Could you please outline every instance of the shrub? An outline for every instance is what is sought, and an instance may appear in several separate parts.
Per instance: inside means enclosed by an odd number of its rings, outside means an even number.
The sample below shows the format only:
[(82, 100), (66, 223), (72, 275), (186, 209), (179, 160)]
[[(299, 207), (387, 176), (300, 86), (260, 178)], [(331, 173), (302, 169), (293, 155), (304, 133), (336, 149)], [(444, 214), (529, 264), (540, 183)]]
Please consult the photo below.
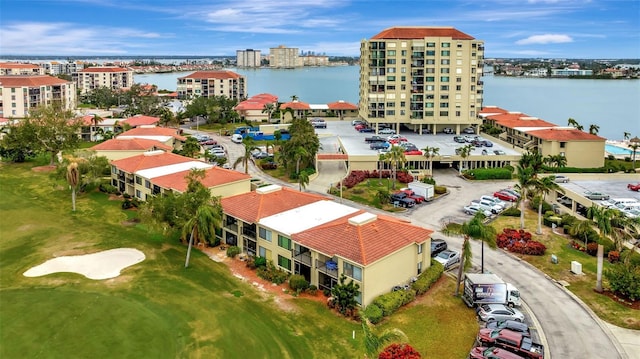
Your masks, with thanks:
[(239, 247), (235, 246), (231, 246), (227, 248), (226, 254), (228, 257), (235, 258), (241, 251)]
[(124, 193), (123, 196), (125, 199), (130, 199), (131, 197), (131, 195), (127, 193)]
[(619, 261), (620, 257), (620, 253), (616, 250), (613, 250), (608, 253), (608, 258), (609, 262), (613, 263), (617, 263)]
[(307, 290), (310, 294), (314, 295), (316, 294), (318, 289), (316, 285), (310, 285)]
[(609, 267), (609, 269), (605, 271), (604, 275), (608, 280), (611, 290), (624, 296), (631, 300), (635, 301), (640, 299), (640, 268), (632, 263), (619, 263)]
[(309, 288), (309, 283), (304, 277), (304, 276), (297, 274), (295, 274), (289, 277), (289, 286), (292, 290), (297, 291), (303, 291)]
[(520, 217), (521, 210), (516, 207), (510, 207), (501, 212), (502, 217), (503, 216), (505, 216)]
[(371, 323), (376, 324), (378, 323), (384, 318), (382, 309), (376, 305), (374, 304), (369, 304), (365, 309), (364, 313)]
[(587, 244), (586, 253), (592, 256), (596, 256), (597, 255), (598, 243), (592, 242)]
[(382, 310), (384, 317), (388, 316), (392, 314), (404, 304), (404, 290), (400, 290), (384, 294), (376, 297), (372, 303), (377, 306)]
[(384, 348), (385, 349), (379, 354), (378, 359), (421, 359), (421, 354), (416, 350), (408, 344), (402, 343), (403, 344), (394, 343)]
[(118, 188), (110, 184), (109, 184), (104, 183), (99, 185), (99, 190), (102, 192), (110, 194), (115, 194), (117, 191), (118, 193)]
[(445, 186), (436, 186), (438, 185), (434, 186), (434, 190), (435, 194), (442, 195), (447, 193), (447, 190)]
[(265, 257), (261, 257), (259, 256), (254, 258), (254, 264), (256, 268), (265, 267), (267, 263), (267, 261)]
[(509, 228), (504, 228), (502, 233), (498, 234), (496, 239), (497, 247), (504, 248), (513, 253), (532, 255), (543, 255), (546, 251), (546, 246), (538, 241), (531, 240), (532, 237), (530, 232), (527, 232), (521, 229), (517, 230)]
[(327, 288), (323, 289), (323, 295), (326, 297), (330, 297), (331, 295), (331, 290), (329, 289), (325, 289)]
[(484, 180), (505, 179), (512, 179), (512, 173), (509, 169), (501, 168), (477, 168), (472, 170), (472, 177), (476, 180)]
[(276, 268), (272, 261), (268, 261), (266, 266), (258, 268), (256, 273), (259, 277), (269, 281), (276, 284), (281, 284), (285, 282), (289, 276), (288, 272), (283, 271), (278, 268)]
[(435, 186), (436, 184), (436, 180), (431, 177), (425, 177), (420, 181), (426, 184), (430, 184)]
[(433, 259), (431, 262), (431, 266), (425, 270), (411, 286), (417, 295), (422, 295), (440, 278), (443, 273), (444, 269), (443, 265)]

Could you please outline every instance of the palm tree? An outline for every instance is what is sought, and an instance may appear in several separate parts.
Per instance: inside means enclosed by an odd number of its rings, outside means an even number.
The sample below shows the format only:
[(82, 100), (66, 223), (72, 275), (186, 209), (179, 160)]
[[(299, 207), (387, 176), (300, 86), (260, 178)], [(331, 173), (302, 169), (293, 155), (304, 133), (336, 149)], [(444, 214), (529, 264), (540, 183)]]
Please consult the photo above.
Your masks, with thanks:
[(637, 138), (636, 136), (634, 139), (630, 140), (629, 147), (632, 151), (633, 167), (634, 171), (636, 167), (636, 153), (638, 149), (639, 147), (640, 149), (640, 141), (633, 141), (638, 139)]
[(535, 180), (536, 176), (532, 167), (524, 167), (524, 169), (521, 165), (517, 165), (517, 180), (518, 182), (515, 186), (516, 189), (521, 195), (519, 199), (521, 212), (520, 217), (520, 229), (524, 229), (525, 225), (524, 220), (525, 207), (525, 203), (527, 199), (527, 193), (529, 188), (531, 187)]
[(549, 192), (553, 190), (558, 192), (565, 193), (564, 189), (557, 184), (552, 176), (547, 176), (540, 179), (535, 179), (532, 183), (532, 188), (540, 194), (540, 200), (538, 206), (538, 222), (536, 234), (542, 234), (542, 206), (546, 196)]
[(599, 131), (600, 127), (598, 125), (592, 124), (589, 127), (589, 133), (593, 135), (597, 135)]
[(299, 173), (298, 172), (298, 177), (299, 191), (303, 192), (302, 191), (302, 189), (305, 188), (306, 190), (306, 187), (309, 183), (309, 176), (307, 171), (303, 171)]
[(195, 215), (188, 220), (182, 227), (182, 236), (185, 237), (190, 234), (185, 263), (185, 268), (187, 268), (189, 264), (191, 249), (195, 238), (199, 242), (208, 238), (215, 237), (215, 232), (217, 228), (221, 228), (222, 221), (221, 210), (210, 204), (203, 204), (197, 208)]
[(469, 144), (462, 147), (456, 149), (456, 153), (462, 158), (459, 168), (459, 172), (461, 175), (462, 171), (463, 163), (465, 160), (475, 148), (473, 145)]
[(631, 134), (630, 133), (625, 131), (623, 135), (623, 138), (625, 141), (630, 139)]
[(569, 118), (568, 121), (568, 125), (573, 127), (581, 131), (585, 128), (584, 127), (578, 123), (575, 119), (571, 118)]
[(558, 169), (564, 167), (567, 165), (567, 161), (566, 157), (560, 154), (558, 154), (553, 156), (553, 161), (557, 170), (558, 171), (560, 170)]
[(298, 96), (296, 95), (291, 95), (290, 97), (292, 102), (298, 101)]
[(255, 164), (255, 162), (252, 156), (252, 151), (259, 148), (255, 146), (253, 138), (250, 136), (245, 136), (242, 141), (245, 149), (244, 155), (236, 159), (233, 165), (234, 170), (241, 162), (243, 165), (245, 170), (245, 174), (248, 174), (249, 161)]
[(300, 173), (300, 164), (301, 162), (309, 157), (309, 152), (303, 147), (296, 147), (293, 153), (293, 159), (296, 163), (296, 174), (299, 175)]
[(399, 146), (392, 146), (389, 152), (384, 155), (386, 161), (390, 163), (392, 167), (392, 176), (393, 180), (392, 185), (392, 189), (396, 189), (397, 172), (399, 165), (406, 163), (406, 158), (404, 154), (404, 149)]
[[(105, 120), (97, 114), (94, 114), (93, 119), (92, 117), (93, 131), (91, 132), (97, 133), (98, 131), (98, 124)], [(95, 138), (94, 136), (94, 140), (98, 140)]]
[(268, 117), (268, 122), (270, 122), (272, 114), (275, 110), (275, 105), (272, 103), (266, 103), (263, 108), (262, 111), (262, 113), (267, 113)]
[(78, 185), (80, 181), (80, 174), (77, 162), (71, 162), (67, 167), (66, 179), (70, 186), (72, 191), (72, 210), (75, 211), (76, 209), (76, 190)]
[(428, 146), (422, 149), (422, 150), (429, 163), (429, 169), (433, 176), (433, 171), (432, 164), (433, 158), (439, 155), (439, 150), (441, 150), (437, 147), (430, 147)]
[(364, 334), (364, 340), (366, 356), (368, 358), (375, 358), (388, 342), (407, 342), (407, 335), (399, 329), (395, 328), (386, 329), (379, 335), (375, 334), (372, 329), (372, 325), (364, 312), (365, 311), (360, 311), (360, 315), (361, 323)]
[(585, 248), (587, 247), (588, 237), (589, 230), (593, 228), (592, 227), (594, 223), (592, 220), (581, 220), (583, 221), (578, 221), (572, 225), (569, 229), (569, 234), (573, 236), (585, 235), (584, 236), (584, 244)]
[(496, 248), (496, 233), (494, 228), (484, 224), (484, 216), (481, 212), (477, 212), (471, 220), (462, 224), (459, 228), (453, 229), (447, 227), (442, 231), (448, 235), (461, 235), (464, 239), (462, 249), (462, 256), (460, 266), (458, 270), (457, 283), (455, 295), (459, 295), (459, 289), (462, 278), (463, 271), (467, 271), (471, 266), (471, 261), (472, 255), (469, 240), (471, 238), (482, 240), (482, 258), (481, 260), (482, 272), (484, 272), (484, 243), (487, 242), (491, 248)]

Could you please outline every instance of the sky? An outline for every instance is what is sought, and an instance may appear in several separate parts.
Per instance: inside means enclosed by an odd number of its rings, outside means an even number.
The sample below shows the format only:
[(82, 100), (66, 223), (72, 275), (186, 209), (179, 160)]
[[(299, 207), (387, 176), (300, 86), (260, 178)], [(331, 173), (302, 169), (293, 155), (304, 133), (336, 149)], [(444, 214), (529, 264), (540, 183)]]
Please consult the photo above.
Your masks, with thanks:
[(0, 55), (79, 56), (235, 56), (236, 50), (256, 49), (267, 55), (270, 48), (281, 45), (297, 48), (301, 51), (332, 56), (359, 56), (360, 41), (374, 36), (386, 28), (397, 26), (450, 26), (485, 42), (485, 58), (574, 58), (599, 59), (640, 58), (640, 0), (319, 0), (103, 0), (1, 0), (0, 5)]

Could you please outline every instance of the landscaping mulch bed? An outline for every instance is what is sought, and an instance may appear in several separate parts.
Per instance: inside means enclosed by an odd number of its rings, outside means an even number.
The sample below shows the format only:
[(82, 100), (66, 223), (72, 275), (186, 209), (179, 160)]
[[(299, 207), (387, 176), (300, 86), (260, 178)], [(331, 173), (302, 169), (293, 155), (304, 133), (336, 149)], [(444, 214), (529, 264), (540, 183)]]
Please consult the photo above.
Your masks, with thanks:
[(609, 290), (605, 290), (601, 293), (597, 293), (608, 297), (610, 298), (610, 299), (619, 303), (631, 309), (636, 310), (640, 310), (640, 301), (633, 301), (629, 299), (615, 293)]

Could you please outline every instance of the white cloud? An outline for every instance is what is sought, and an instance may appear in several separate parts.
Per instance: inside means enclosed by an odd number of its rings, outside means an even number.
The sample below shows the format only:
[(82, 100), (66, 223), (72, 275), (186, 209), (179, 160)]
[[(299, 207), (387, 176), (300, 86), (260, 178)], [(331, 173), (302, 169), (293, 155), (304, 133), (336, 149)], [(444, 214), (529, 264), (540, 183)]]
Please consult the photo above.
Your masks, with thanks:
[(544, 34), (542, 35), (534, 35), (527, 38), (516, 41), (516, 44), (521, 45), (538, 44), (561, 43), (566, 43), (573, 42), (573, 40), (570, 36), (562, 34)]

